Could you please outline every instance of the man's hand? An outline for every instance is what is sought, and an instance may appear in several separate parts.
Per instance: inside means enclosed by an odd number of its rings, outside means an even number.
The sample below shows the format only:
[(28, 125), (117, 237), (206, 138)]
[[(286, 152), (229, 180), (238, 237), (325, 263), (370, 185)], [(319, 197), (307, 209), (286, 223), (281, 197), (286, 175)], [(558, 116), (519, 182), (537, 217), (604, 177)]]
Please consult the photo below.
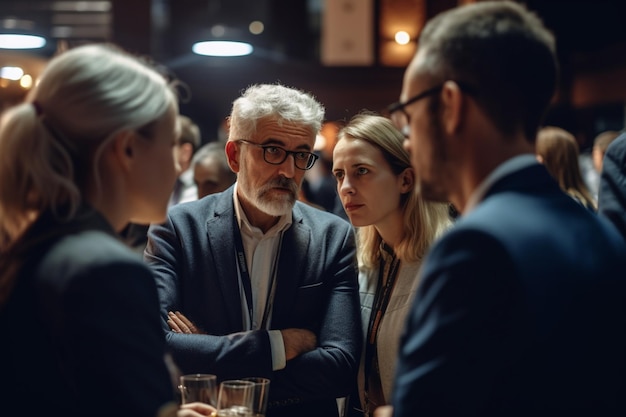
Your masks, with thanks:
[(167, 322), (170, 327), (173, 331), (177, 333), (196, 334), (205, 334), (204, 332), (195, 326), (193, 322), (188, 319), (181, 313), (177, 310), (175, 313), (170, 311), (168, 314), (168, 318)]
[(281, 330), (281, 332), (285, 349), (286, 360), (288, 361), (304, 353), (314, 350), (317, 345), (317, 339), (315, 334), (309, 330), (303, 329), (292, 328)]

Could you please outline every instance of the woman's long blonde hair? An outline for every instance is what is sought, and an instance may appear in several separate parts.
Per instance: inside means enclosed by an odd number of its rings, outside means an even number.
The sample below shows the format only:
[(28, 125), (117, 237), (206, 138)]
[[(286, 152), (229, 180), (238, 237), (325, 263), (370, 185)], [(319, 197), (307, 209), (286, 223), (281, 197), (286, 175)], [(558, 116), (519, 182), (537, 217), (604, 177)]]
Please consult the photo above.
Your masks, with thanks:
[(596, 204), (583, 179), (579, 163), (579, 147), (573, 134), (559, 127), (551, 126), (546, 126), (539, 130), (536, 141), (536, 154), (540, 156), (542, 162), (550, 173), (559, 184), (560, 188), (584, 205), (584, 206), (595, 210)]
[[(402, 196), (400, 203), (402, 207), (405, 234), (400, 243), (394, 248), (397, 258), (405, 262), (413, 262), (421, 260), (434, 240), (451, 225), (448, 204), (428, 202), (419, 197), (414, 187), (409, 192)], [(363, 140), (380, 149), (382, 153), (395, 175), (399, 175), (407, 168), (411, 167), (409, 154), (403, 147), (404, 136), (397, 130), (389, 119), (375, 114), (362, 112), (351, 119), (348, 124), (338, 132), (338, 141), (343, 140), (358, 139)], [(369, 268), (377, 267), (380, 259), (380, 247), (382, 240), (381, 236), (373, 225), (358, 227), (357, 234), (358, 244), (357, 255), (360, 263)]]

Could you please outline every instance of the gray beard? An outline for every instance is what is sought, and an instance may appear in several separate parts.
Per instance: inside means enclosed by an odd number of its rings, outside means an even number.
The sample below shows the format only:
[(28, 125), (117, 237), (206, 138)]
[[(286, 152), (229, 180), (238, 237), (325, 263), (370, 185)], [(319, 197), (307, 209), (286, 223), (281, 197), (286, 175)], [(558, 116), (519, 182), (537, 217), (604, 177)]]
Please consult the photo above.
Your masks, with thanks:
[[(258, 209), (271, 216), (282, 216), (289, 213), (295, 204), (299, 187), (292, 179), (281, 177), (278, 179), (272, 180), (258, 189), (253, 191), (248, 188), (247, 180), (239, 184), (246, 196)], [(275, 187), (289, 188), (290, 194), (282, 194), (278, 197), (269, 195)]]

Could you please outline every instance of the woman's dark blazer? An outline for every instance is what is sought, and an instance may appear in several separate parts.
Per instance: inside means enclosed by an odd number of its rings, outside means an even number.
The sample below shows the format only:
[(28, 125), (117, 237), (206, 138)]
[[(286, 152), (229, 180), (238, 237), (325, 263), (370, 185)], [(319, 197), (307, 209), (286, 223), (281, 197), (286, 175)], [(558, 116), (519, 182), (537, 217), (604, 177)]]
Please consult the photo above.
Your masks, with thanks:
[(152, 275), (139, 256), (121, 243), (108, 223), (96, 212), (85, 209), (76, 221), (60, 224), (54, 223), (51, 216), (45, 214), (28, 233), (38, 240), (20, 256), (22, 268), (9, 299), (0, 312), (0, 324), (3, 334), (0, 350), (1, 414), (8, 416), (29, 415), (154, 417), (160, 408), (175, 399), (172, 381), (164, 360), (165, 342), (160, 324), (157, 291)]

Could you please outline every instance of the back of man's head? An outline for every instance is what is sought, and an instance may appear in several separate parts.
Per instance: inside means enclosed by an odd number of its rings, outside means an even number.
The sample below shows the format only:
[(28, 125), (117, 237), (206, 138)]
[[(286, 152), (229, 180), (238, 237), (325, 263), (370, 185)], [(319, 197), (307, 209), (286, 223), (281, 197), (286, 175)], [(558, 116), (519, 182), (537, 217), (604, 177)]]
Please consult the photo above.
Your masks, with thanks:
[(603, 161), (604, 155), (609, 145), (620, 135), (621, 131), (614, 131), (605, 131), (597, 135), (594, 140), (592, 151), (592, 160), (594, 168), (598, 173), (602, 172)]
[(594, 140), (593, 147), (598, 149), (603, 152), (605, 152), (611, 142), (618, 137), (621, 132), (617, 131), (609, 130), (611, 131), (605, 131), (597, 135)]
[(429, 76), (433, 79), (433, 85), (451, 80), (468, 87), (468, 93), (472, 94), (497, 128), (507, 135), (522, 130), (528, 140), (532, 142), (556, 89), (558, 68), (554, 37), (545, 27), (537, 16), (520, 4), (509, 1), (485, 1), (455, 8), (442, 13), (427, 23), (419, 38), (419, 47), (424, 48)]

